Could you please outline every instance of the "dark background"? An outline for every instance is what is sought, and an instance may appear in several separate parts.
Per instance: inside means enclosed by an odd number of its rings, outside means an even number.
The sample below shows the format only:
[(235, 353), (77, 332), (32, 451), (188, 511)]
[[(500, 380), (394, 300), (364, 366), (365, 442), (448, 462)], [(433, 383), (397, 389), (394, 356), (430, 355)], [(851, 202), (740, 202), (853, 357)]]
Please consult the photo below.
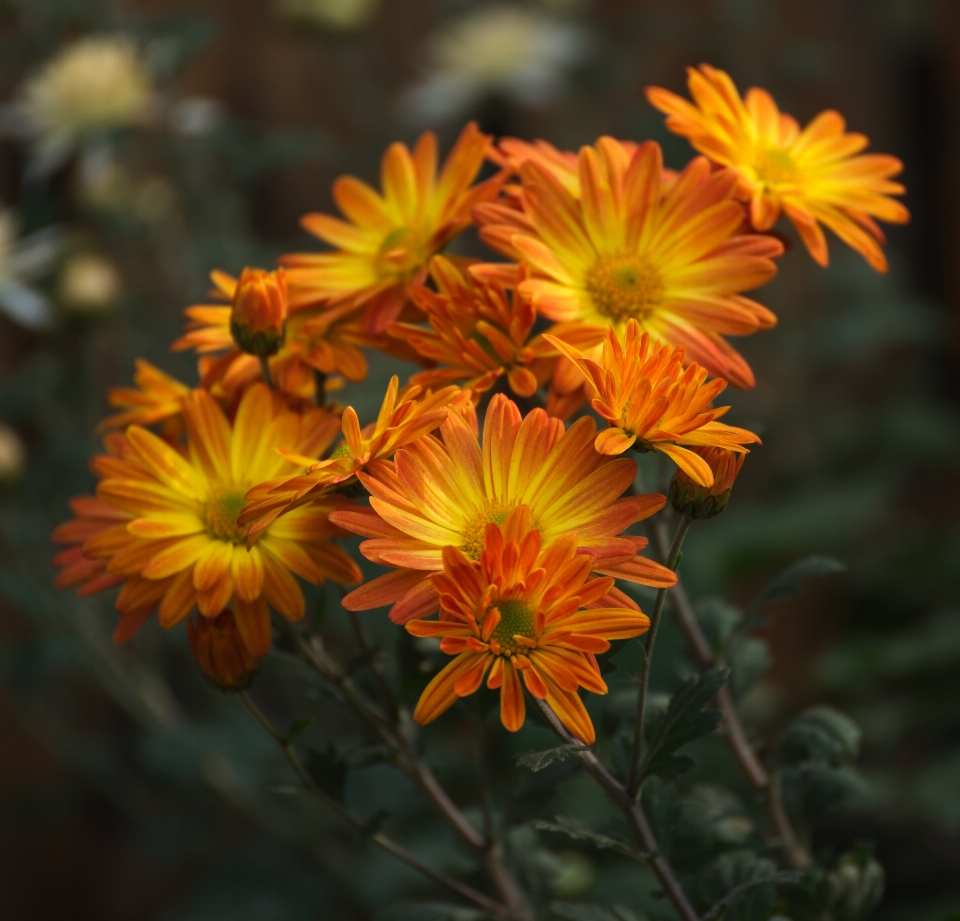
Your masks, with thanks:
[[(395, 138), (412, 141), (424, 126), (403, 100), (429, 69), (428, 36), (488, 3), (382, 0), (366, 24), (350, 30), (294, 18), (266, 0), (99, 2), (92, 0), (8, 0), (0, 5), (0, 99), (11, 99), (22, 80), (72, 38), (91, 32), (128, 32), (150, 53), (164, 106), (199, 97), (218, 100), (217, 117), (200, 133), (177, 132), (163, 119), (107, 138), (113, 156), (134, 180), (126, 198), (107, 211), (84, 200), (79, 153), (40, 179), (29, 177), (30, 151), (14, 136), (0, 141), (0, 200), (18, 209), (25, 231), (56, 224), (68, 234), (67, 252), (94, 251), (115, 264), (124, 288), (117, 305), (95, 318), (61, 311), (51, 332), (28, 332), (0, 316), (0, 418), (18, 432), (27, 448), (27, 469), (0, 492), (0, 915), (12, 921), (107, 921), (212, 919), (363, 918), (400, 883), (396, 866), (379, 858), (349, 864), (343, 841), (275, 809), (262, 784), (281, 773), (234, 700), (217, 697), (196, 675), (181, 631), (165, 636), (151, 623), (127, 650), (110, 644), (112, 597), (83, 600), (52, 590), (49, 533), (67, 514), (66, 499), (93, 487), (85, 459), (98, 448), (91, 429), (106, 411), (106, 388), (128, 383), (137, 354), (194, 382), (190, 360), (166, 354), (184, 306), (202, 297), (209, 268), (237, 271), (310, 243), (296, 228), (301, 212), (330, 208), (329, 183), (345, 170), (374, 182), (381, 152)], [(742, 706), (754, 726), (773, 729), (810, 702), (827, 701), (851, 713), (866, 733), (860, 768), (870, 783), (856, 810), (818, 832), (820, 848), (871, 839), (888, 875), (888, 894), (876, 918), (943, 921), (960, 917), (960, 329), (960, 183), (960, 6), (947, 0), (558, 0), (513, 4), (569, 25), (586, 43), (551, 97), (530, 105), (499, 88), (435, 125), (445, 148), (470, 116), (491, 132), (543, 138), (570, 150), (603, 134), (663, 142), (669, 166), (683, 166), (690, 148), (667, 134), (641, 91), (649, 83), (684, 91), (684, 67), (706, 61), (728, 70), (741, 88), (762, 84), (803, 123), (830, 106), (871, 139), (871, 148), (902, 157), (912, 223), (890, 231), (890, 274), (881, 278), (832, 237), (830, 268), (822, 271), (795, 245), (760, 298), (780, 316), (779, 327), (742, 343), (760, 381), (754, 392), (733, 395), (733, 419), (762, 428), (764, 444), (749, 457), (727, 514), (692, 533), (682, 568), (697, 597), (719, 594), (741, 604), (787, 562), (814, 553), (834, 554), (849, 565), (845, 574), (811, 584), (800, 598), (780, 605), (764, 634), (775, 664)], [(370, 410), (390, 369), (380, 367), (356, 404)], [(36, 284), (57, 300), (57, 268)]]

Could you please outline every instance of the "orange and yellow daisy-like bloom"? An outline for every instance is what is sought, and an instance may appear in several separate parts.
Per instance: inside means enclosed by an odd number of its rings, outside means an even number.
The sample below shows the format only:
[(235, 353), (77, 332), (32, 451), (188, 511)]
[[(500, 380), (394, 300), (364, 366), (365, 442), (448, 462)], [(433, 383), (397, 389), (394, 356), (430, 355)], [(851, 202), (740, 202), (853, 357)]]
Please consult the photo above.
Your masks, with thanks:
[(326, 451), (333, 439), (316, 444), (313, 457), (286, 447), (279, 452), (292, 463), (307, 469), (303, 472), (265, 481), (252, 488), (247, 496), (247, 504), (240, 517), (241, 525), (249, 525), (248, 540), (255, 540), (279, 516), (307, 502), (325, 490), (342, 485), (371, 463), (393, 456), (398, 448), (438, 428), (447, 416), (448, 408), (474, 417), (471, 392), (452, 386), (433, 393), (411, 384), (400, 391), (398, 378), (394, 375), (391, 380), (376, 421), (362, 430), (354, 407), (344, 409), (341, 422), (343, 440), (327, 459), (315, 459)]
[(754, 375), (746, 362), (723, 337), (730, 335), (746, 335), (775, 325), (773, 313), (740, 293), (766, 283), (777, 273), (774, 258), (782, 254), (782, 244), (772, 237), (743, 233), (744, 210), (732, 196), (738, 177), (731, 170), (712, 171), (705, 157), (693, 160), (665, 193), (662, 186), (662, 158), (659, 146), (651, 141), (638, 145), (632, 153), (613, 139), (603, 139), (594, 147), (582, 147), (578, 160), (581, 197), (575, 198), (551, 173), (532, 161), (522, 165), (523, 211), (521, 220), (499, 224), (485, 223), (480, 235), (495, 249), (520, 256), (532, 275), (518, 285), (518, 292), (531, 299), (538, 313), (558, 322), (579, 321), (613, 327), (620, 335), (631, 318), (658, 339), (686, 347), (691, 359), (739, 387), (754, 386)]
[[(411, 298), (426, 315), (429, 326), (395, 322), (388, 330), (390, 335), (405, 340), (423, 359), (442, 365), (413, 375), (409, 381), (425, 388), (460, 381), (477, 393), (485, 391), (504, 375), (513, 393), (528, 398), (549, 378), (558, 360), (557, 350), (541, 335), (530, 337), (537, 314), (529, 301), (512, 294), (499, 283), (473, 279), (447, 259), (438, 256), (431, 262), (431, 274), (438, 288), (436, 292), (422, 286), (411, 287)], [(586, 347), (600, 341), (597, 327), (574, 323), (554, 325), (551, 333), (567, 342)]]
[(572, 532), (578, 536), (578, 552), (589, 557), (592, 571), (651, 586), (675, 585), (674, 572), (639, 555), (647, 539), (622, 532), (662, 508), (666, 498), (659, 494), (621, 497), (634, 480), (637, 465), (630, 459), (602, 456), (593, 447), (596, 431), (593, 419), (581, 418), (566, 431), (562, 422), (537, 409), (522, 418), (514, 403), (499, 393), (492, 398), (485, 418), (482, 447), (469, 423), (459, 413), (450, 412), (440, 429), (441, 439), (428, 434), (396, 452), (395, 461), (373, 463), (357, 475), (370, 494), (370, 507), (337, 510), (330, 521), (368, 538), (360, 547), (366, 559), (394, 569), (351, 592), (343, 601), (351, 611), (391, 605), (390, 619), (401, 623), (436, 612), (438, 601), (430, 574), (443, 568), (443, 548), (456, 547), (473, 560), (480, 557), (487, 523), (502, 524), (513, 510), (524, 505), (545, 546)]
[(618, 455), (629, 449), (660, 452), (671, 458), (686, 474), (703, 486), (713, 486), (713, 472), (709, 464), (687, 446), (713, 446), (744, 454), (748, 450), (742, 445), (761, 441), (753, 432), (716, 421), (728, 411), (729, 407), (714, 408), (711, 403), (727, 386), (721, 378), (706, 382), (707, 370), (694, 363), (684, 369), (686, 357), (683, 346), (671, 346), (655, 340), (647, 333), (641, 333), (639, 323), (629, 320), (622, 343), (613, 330), (608, 331), (599, 363), (559, 340), (553, 342), (577, 367), (587, 380), (593, 392), (592, 407), (610, 426), (596, 436), (595, 449), (603, 455)]
[(421, 136), (411, 153), (402, 142), (389, 146), (381, 165), (382, 194), (353, 176), (343, 176), (333, 184), (333, 197), (346, 220), (319, 213), (308, 214), (301, 220), (304, 229), (335, 247), (333, 252), (290, 254), (280, 260), (288, 267), (292, 310), (310, 304), (347, 302), (364, 306), (367, 333), (381, 334), (406, 305), (409, 284), (424, 281), (429, 260), (471, 223), (471, 209), (479, 202), (497, 195), (499, 177), (472, 186), (486, 155), (488, 139), (472, 122), (462, 132), (438, 176), (437, 169), (437, 143), (432, 131)]
[(110, 405), (120, 410), (102, 421), (98, 427), (100, 431), (123, 428), (131, 424), (146, 426), (162, 424), (167, 435), (176, 435), (182, 427), (179, 423), (182, 401), (191, 392), (189, 387), (141, 358), (135, 361), (134, 388), (111, 388), (108, 397)]
[[(330, 438), (330, 415), (318, 408), (301, 415), (286, 410), (279, 398), (259, 383), (245, 392), (232, 425), (207, 391), (196, 390), (182, 402), (188, 443), (181, 451), (140, 426), (130, 426), (113, 456), (99, 457), (94, 469), (101, 478), (96, 498), (77, 508), (78, 521), (68, 523), (54, 536), (63, 542), (78, 545), (83, 559), (106, 561), (102, 572), (90, 572), (95, 581), (111, 576), (125, 582), (116, 602), (118, 611), (136, 630), (158, 605), (160, 626), (173, 627), (197, 607), (202, 617), (216, 617), (229, 606), (247, 651), (257, 659), (270, 650), (270, 608), (292, 621), (303, 617), (305, 600), (294, 575), (318, 584), (328, 578), (346, 584), (359, 582), (362, 576), (355, 562), (330, 540), (345, 533), (328, 521), (328, 512), (347, 503), (342, 497), (330, 497), (295, 510), (261, 534), (259, 541), (248, 549), (245, 530), (237, 523), (246, 492), (256, 483), (296, 469), (276, 449), (293, 446), (308, 452)], [(78, 572), (67, 579), (76, 584)]]
[[(295, 310), (287, 315), (285, 339), (275, 354), (268, 358), (270, 373), (277, 387), (287, 393), (307, 398), (313, 395), (315, 387), (315, 371), (325, 375), (337, 373), (354, 382), (363, 381), (369, 368), (361, 347), (377, 344), (363, 332), (362, 318), (350, 304), (334, 307)], [(174, 352), (192, 349), (202, 356), (218, 355), (214, 361), (205, 363), (203, 370), (204, 385), (208, 387), (218, 384), (228, 393), (235, 392), (261, 377), (260, 358), (238, 348), (231, 330), (232, 307), (223, 305), (195, 305), (184, 310), (188, 319), (187, 332), (172, 344)], [(237, 279), (222, 271), (214, 271), (210, 274), (214, 285), (213, 295), (232, 301), (237, 288)]]
[(416, 637), (441, 637), (441, 651), (457, 656), (425, 688), (413, 716), (418, 723), (426, 724), (445, 712), (457, 699), (474, 693), (487, 676), (487, 687), (500, 690), (502, 725), (516, 732), (525, 720), (525, 707), (520, 678), (531, 695), (549, 705), (572, 734), (588, 745), (595, 741), (594, 726), (577, 692), (579, 686), (599, 695), (607, 692), (594, 655), (608, 651), (612, 639), (628, 639), (644, 633), (649, 627), (648, 617), (634, 607), (602, 606), (613, 588), (614, 578), (591, 578), (591, 558), (578, 553), (577, 535), (568, 533), (542, 549), (543, 535), (530, 529), (530, 511), (521, 505), (506, 518), (502, 528), (495, 523), (486, 524), (482, 550), (476, 562), (452, 545), (442, 549), (443, 571), (431, 577), (439, 599), (439, 620), (412, 619), (405, 628)]
[(861, 153), (869, 143), (863, 134), (847, 133), (844, 118), (833, 109), (821, 113), (802, 130), (794, 118), (780, 111), (768, 91), (751, 87), (743, 100), (728, 73), (705, 64), (697, 69), (688, 68), (688, 86), (694, 103), (657, 86), (646, 89), (649, 102), (667, 115), (667, 128), (689, 139), (693, 147), (720, 165), (735, 170), (738, 177), (737, 195), (749, 202), (752, 224), (759, 232), (771, 228), (783, 211), (791, 220), (813, 258), (824, 267), (828, 262), (828, 248), (821, 224), (862, 255), (875, 270), (885, 272), (887, 261), (882, 249), (884, 235), (875, 219), (897, 224), (909, 221), (909, 210), (889, 196), (904, 194), (905, 188), (891, 179), (903, 170), (900, 160), (890, 155)]

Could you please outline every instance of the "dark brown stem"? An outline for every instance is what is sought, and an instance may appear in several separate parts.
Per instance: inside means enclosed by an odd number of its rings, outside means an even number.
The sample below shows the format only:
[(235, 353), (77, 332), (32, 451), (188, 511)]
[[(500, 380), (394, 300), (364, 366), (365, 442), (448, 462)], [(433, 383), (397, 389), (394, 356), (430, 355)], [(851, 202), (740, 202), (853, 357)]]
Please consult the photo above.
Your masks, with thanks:
[[(793, 828), (782, 801), (779, 780), (772, 784), (770, 776), (757, 757), (746, 735), (728, 687), (724, 687), (715, 697), (715, 703), (723, 714), (721, 728), (736, 758), (752, 786), (765, 800), (769, 817), (781, 847), (790, 865), (797, 869), (806, 869), (812, 866), (812, 859)], [(696, 613), (680, 581), (669, 591), (675, 620), (698, 667), (703, 671), (717, 664), (711, 647), (700, 626)], [(668, 535), (664, 522), (657, 522), (652, 529), (659, 554), (666, 560), (668, 552)]]
[[(660, 853), (655, 836), (642, 808), (628, 792), (626, 788), (610, 774), (592, 751), (580, 749), (576, 754), (582, 766), (608, 794), (621, 811), (636, 841), (643, 853), (645, 861), (657, 878), (667, 897), (673, 905), (681, 921), (698, 921), (698, 917), (677, 880), (666, 858)], [(582, 744), (569, 733), (546, 702), (537, 700), (536, 704), (559, 737), (567, 744), (576, 745)]]
[(327, 655), (318, 636), (312, 637), (309, 643), (292, 627), (289, 632), (307, 662), (325, 679), (339, 690), (343, 700), (395, 753), (398, 765), (418, 785), (422, 792), (466, 844), (480, 856), (486, 869), (509, 910), (509, 916), (517, 921), (532, 921), (532, 916), (520, 891), (508, 873), (499, 850), (487, 836), (481, 833), (468, 821), (443, 788), (428, 765), (417, 753), (406, 737), (402, 720), (398, 719), (396, 725), (391, 725), (381, 712), (358, 691), (336, 662)]
[[(293, 747), (274, 727), (246, 692), (241, 692), (237, 695), (251, 716), (279, 747), (305, 790), (352, 827), (359, 831), (365, 828), (365, 822), (355, 815), (343, 804), (328, 795), (315, 783)], [(426, 864), (383, 832), (377, 831), (369, 835), (370, 840), (428, 878), (448, 888), (499, 917), (506, 919), (514, 916), (509, 907), (493, 900), (469, 886)]]
[[(662, 588), (658, 591), (650, 619), (650, 626), (645, 647), (641, 651), (640, 687), (638, 697), (632, 747), (629, 777), (627, 788), (629, 794), (635, 798), (638, 792), (641, 780), (640, 772), (646, 704), (648, 692), (650, 668), (667, 589)], [(672, 545), (664, 562), (670, 569), (675, 570), (678, 564), (683, 541), (692, 523), (692, 519), (684, 515), (679, 525)]]
[(385, 673), (376, 657), (377, 653), (367, 630), (356, 611), (347, 611), (353, 628), (356, 640), (361, 650), (361, 654), (367, 658), (369, 668), (383, 699), (384, 704), (394, 719), (397, 717), (398, 709), (395, 696)]

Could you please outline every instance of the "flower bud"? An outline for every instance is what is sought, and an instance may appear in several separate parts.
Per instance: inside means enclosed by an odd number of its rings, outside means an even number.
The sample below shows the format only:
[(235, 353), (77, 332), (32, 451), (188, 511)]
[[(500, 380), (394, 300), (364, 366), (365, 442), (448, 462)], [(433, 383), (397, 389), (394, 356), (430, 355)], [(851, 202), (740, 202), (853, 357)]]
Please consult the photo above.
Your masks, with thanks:
[(873, 913), (882, 898), (885, 886), (884, 870), (877, 860), (862, 847), (841, 857), (834, 869), (827, 874), (825, 881), (825, 894), (830, 916), (838, 921), (863, 921)]
[(222, 691), (238, 691), (246, 689), (251, 683), (257, 668), (257, 661), (247, 650), (240, 635), (232, 612), (228, 609), (213, 618), (199, 616), (196, 621), (191, 619), (187, 624), (189, 642), (194, 655), (203, 672)]
[(733, 484), (741, 468), (745, 454), (717, 447), (710, 446), (690, 448), (707, 462), (714, 474), (714, 484), (710, 487), (705, 487), (696, 482), (680, 469), (676, 471), (670, 483), (669, 496), (673, 508), (682, 515), (701, 520), (714, 517), (726, 509)]
[(230, 326), (232, 336), (239, 348), (247, 353), (263, 358), (276, 354), (283, 344), (286, 336), (287, 290), (285, 275), (282, 268), (272, 272), (245, 267), (238, 281), (233, 299)]
[(26, 450), (22, 440), (16, 431), (0, 421), (0, 485), (10, 484), (20, 478), (26, 465)]

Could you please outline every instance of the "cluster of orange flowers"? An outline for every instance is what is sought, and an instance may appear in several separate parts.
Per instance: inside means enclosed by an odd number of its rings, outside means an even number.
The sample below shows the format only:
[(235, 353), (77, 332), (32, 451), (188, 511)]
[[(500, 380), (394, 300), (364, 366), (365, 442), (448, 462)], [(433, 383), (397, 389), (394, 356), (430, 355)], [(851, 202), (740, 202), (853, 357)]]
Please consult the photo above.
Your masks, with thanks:
[[(753, 387), (754, 373), (727, 339), (773, 327), (775, 315), (745, 294), (775, 277), (782, 238), (766, 233), (784, 212), (817, 263), (827, 264), (824, 225), (883, 272), (881, 221), (905, 222), (896, 158), (862, 153), (867, 139), (847, 132), (840, 114), (824, 112), (803, 130), (759, 88), (741, 97), (727, 74), (704, 65), (688, 74), (692, 102), (656, 87), (647, 96), (701, 154), (678, 172), (664, 168), (659, 145), (603, 138), (574, 154), (509, 138), (494, 141), (469, 124), (439, 170), (435, 136), (391, 146), (383, 157), (380, 192), (352, 176), (336, 180), (332, 194), (344, 218), (308, 213), (302, 226), (331, 247), (325, 252), (284, 255), (275, 271), (212, 272), (214, 292), (224, 303), (189, 307), (187, 331), (172, 347), (198, 352), (200, 383), (194, 389), (139, 361), (134, 387), (110, 393), (118, 412), (105, 421), (105, 453), (93, 460), (98, 494), (73, 500), (74, 519), (57, 530), (59, 583), (87, 594), (119, 586), (117, 641), (131, 637), (155, 610), (163, 628), (190, 618), (189, 640), (203, 670), (223, 687), (242, 687), (271, 646), (271, 611), (294, 622), (305, 614), (299, 580), (359, 585), (363, 573), (335, 539), (359, 533), (363, 557), (389, 570), (346, 594), (343, 605), (354, 611), (390, 606), (390, 618), (417, 637), (436, 637), (453, 660), (427, 686), (414, 717), (427, 723), (481, 684), (500, 689), (503, 724), (514, 731), (524, 722), (524, 693), (547, 702), (576, 737), (592, 743), (594, 731), (577, 689), (605, 693), (596, 655), (647, 630), (648, 619), (615, 580), (667, 588), (675, 582), (674, 572), (643, 556), (646, 540), (627, 531), (665, 506), (665, 496), (631, 494), (637, 468), (627, 451), (659, 451), (677, 465), (670, 498), (683, 513), (703, 518), (722, 510), (754, 434), (719, 421), (728, 408), (712, 405), (726, 385)], [(329, 402), (339, 385), (365, 380), (369, 348), (422, 365), (403, 389), (394, 377), (376, 419), (364, 427), (354, 409)], [(471, 224), (505, 262), (439, 255), (446, 245)], [(486, 405), (481, 435), (476, 410)]]

